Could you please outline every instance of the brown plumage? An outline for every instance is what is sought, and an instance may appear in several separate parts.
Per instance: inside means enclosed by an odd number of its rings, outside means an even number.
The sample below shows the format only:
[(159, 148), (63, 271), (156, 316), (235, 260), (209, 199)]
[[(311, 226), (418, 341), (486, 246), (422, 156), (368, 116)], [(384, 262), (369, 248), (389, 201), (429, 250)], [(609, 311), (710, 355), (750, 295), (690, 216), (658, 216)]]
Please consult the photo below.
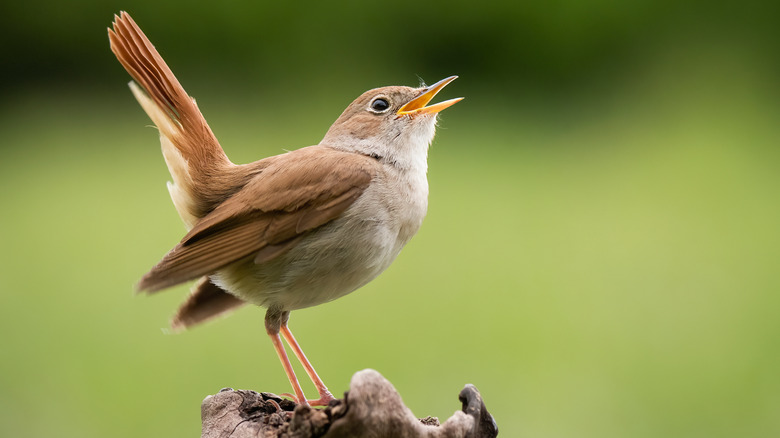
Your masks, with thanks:
[[(140, 291), (153, 292), (212, 273), (230, 263), (271, 246), (266, 252), (276, 256), (298, 236), (337, 217), (356, 199), (371, 179), (370, 162), (360, 169), (347, 169), (350, 174), (332, 172), (333, 164), (340, 160), (366, 161), (366, 157), (321, 147), (305, 148), (292, 153), (268, 158), (248, 165), (236, 165), (230, 162), (197, 106), (194, 99), (189, 96), (149, 40), (127, 13), (122, 12), (108, 32), (111, 48), (121, 63), (165, 117), (161, 117), (153, 108), (147, 111), (160, 130), (162, 142), (171, 142), (176, 151), (164, 151), (175, 157), (167, 159), (176, 188), (184, 192), (184, 202), (176, 203), (181, 215), (195, 217), (194, 228), (136, 285)], [(211, 307), (212, 300), (201, 300), (198, 294), (207, 289), (195, 286), (192, 297), (177, 313), (178, 328), (185, 328), (237, 307), (240, 302), (228, 307)], [(177, 151), (186, 163), (183, 177), (175, 156)], [(189, 318), (187, 312), (199, 313), (200, 318)], [(252, 180), (249, 190), (237, 193)], [(326, 182), (325, 187), (314, 183)], [(208, 293), (216, 294), (212, 287)]]
[(203, 277), (193, 286), (193, 290), (188, 298), (181, 306), (171, 321), (171, 328), (175, 331), (179, 331), (208, 320), (221, 313), (229, 311), (246, 303), (235, 296), (226, 292), (211, 282), (208, 277)]
[[(320, 146), (313, 146), (285, 154), (283, 159), (267, 158), (272, 162), (240, 190), (199, 221), (181, 241), (138, 284), (139, 289), (152, 292), (214, 272), (227, 265), (250, 255), (254, 256), (270, 245), (275, 257), (281, 254), (278, 248), (294, 242), (302, 235), (338, 217), (360, 196), (378, 170), (376, 161), (361, 155), (338, 151)], [(354, 166), (335, 166), (346, 161), (353, 162)]]
[[(168, 118), (157, 115), (152, 117), (163, 137), (169, 140), (191, 168), (187, 177), (172, 171), (175, 184), (180, 185), (195, 203), (190, 208), (197, 217), (207, 213), (238, 188), (255, 172), (263, 167), (254, 164), (249, 170), (243, 166), (237, 166), (230, 162), (193, 99), (187, 94), (163, 59), (129, 14), (122, 12), (119, 18), (115, 16), (114, 29), (108, 29), (110, 47), (120, 62), (156, 105), (156, 109)], [(148, 113), (152, 108), (144, 106)]]
[(129, 84), (134, 95), (159, 130), (163, 155), (173, 180), (168, 187), (173, 202), (189, 232), (138, 284), (139, 291), (152, 292), (199, 278), (190, 295), (172, 320), (173, 329), (184, 329), (234, 309), (247, 302), (267, 307), (265, 326), (292, 385), (298, 402), (307, 403), (279, 337), (283, 335), (321, 395), (313, 404), (326, 404), (333, 398), (301, 350), (287, 326), (290, 311), (330, 301), (360, 288), (385, 270), (420, 227), (427, 208), (427, 150), (435, 131), (436, 114), (461, 99), (425, 106), (454, 76), (426, 88), (385, 87), (367, 91), (346, 108), (319, 144), (243, 165), (232, 164), (225, 154), (194, 101), (182, 87), (157, 51), (128, 14), (122, 11), (108, 32), (112, 51), (135, 81)]

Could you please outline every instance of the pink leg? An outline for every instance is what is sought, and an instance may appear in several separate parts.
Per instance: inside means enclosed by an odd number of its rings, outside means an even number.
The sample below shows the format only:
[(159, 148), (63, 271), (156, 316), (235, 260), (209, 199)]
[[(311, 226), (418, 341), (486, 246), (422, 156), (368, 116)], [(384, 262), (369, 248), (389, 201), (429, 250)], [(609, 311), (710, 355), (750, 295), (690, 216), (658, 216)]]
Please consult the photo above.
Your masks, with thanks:
[(305, 396), (296, 376), (283, 345), (278, 332), (276, 334), (269, 332), (269, 337), (271, 338), (272, 342), (295, 393), (295, 397), (297, 403), (306, 405), (307, 401)]
[(313, 406), (327, 406), (330, 401), (336, 399), (329, 391), (314, 369), (289, 329), (286, 322), (283, 322), (280, 329), (282, 335), (290, 346), (296, 356), (303, 366), (306, 372), (316, 387), (320, 396), (319, 400), (308, 400), (308, 403)]

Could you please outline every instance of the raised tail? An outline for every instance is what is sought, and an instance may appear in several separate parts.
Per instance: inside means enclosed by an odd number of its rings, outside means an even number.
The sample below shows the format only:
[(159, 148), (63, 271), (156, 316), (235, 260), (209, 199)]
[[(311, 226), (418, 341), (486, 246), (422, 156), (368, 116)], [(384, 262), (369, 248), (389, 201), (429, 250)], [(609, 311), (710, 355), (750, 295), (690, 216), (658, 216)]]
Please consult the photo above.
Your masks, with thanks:
[(114, 18), (113, 29), (108, 29), (111, 50), (135, 81), (130, 83), (130, 88), (138, 101), (159, 130), (163, 154), (173, 180), (168, 186), (173, 201), (182, 219), (189, 229), (201, 217), (213, 209), (221, 200), (220, 182), (227, 185), (227, 181), (213, 181), (216, 175), (229, 174), (234, 165), (230, 162), (197, 106), (194, 99), (187, 94), (163, 59), (129, 14), (124, 11)]

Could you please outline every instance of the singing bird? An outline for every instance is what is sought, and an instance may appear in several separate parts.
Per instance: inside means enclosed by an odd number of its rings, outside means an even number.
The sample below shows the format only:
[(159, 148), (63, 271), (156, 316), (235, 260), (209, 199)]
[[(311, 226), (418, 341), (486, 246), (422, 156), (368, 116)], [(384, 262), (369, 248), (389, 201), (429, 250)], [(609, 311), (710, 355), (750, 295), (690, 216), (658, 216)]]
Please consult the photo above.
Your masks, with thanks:
[[(199, 280), (172, 320), (172, 329), (182, 330), (248, 303), (266, 307), (265, 327), (295, 393), (288, 395), (301, 404), (326, 405), (333, 397), (304, 354), (287, 325), (290, 311), (329, 302), (362, 287), (386, 269), (418, 230), (427, 211), (427, 151), (434, 136), (437, 113), (462, 99), (458, 98), (427, 105), (440, 90), (457, 77), (452, 76), (433, 85), (420, 87), (391, 86), (368, 90), (351, 103), (337, 119), (318, 144), (242, 165), (231, 163), (196, 105), (145, 35), (126, 12), (119, 13), (108, 32), (111, 50), (134, 80), (129, 85), (134, 96), (159, 130), (163, 155), (173, 181), (168, 183), (169, 194), (188, 232), (178, 244), (138, 282), (138, 290), (149, 293), (192, 280)], [(282, 343), (283, 336), (319, 392), (319, 399), (306, 400)]]

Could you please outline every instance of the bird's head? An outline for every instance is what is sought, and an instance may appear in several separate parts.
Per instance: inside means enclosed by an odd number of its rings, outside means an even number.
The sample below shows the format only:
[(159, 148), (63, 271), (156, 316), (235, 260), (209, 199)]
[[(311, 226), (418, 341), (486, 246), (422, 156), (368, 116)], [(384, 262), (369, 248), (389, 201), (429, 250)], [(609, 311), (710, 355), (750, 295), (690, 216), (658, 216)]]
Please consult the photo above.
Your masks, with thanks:
[(427, 150), (434, 136), (437, 114), (444, 109), (458, 102), (463, 98), (450, 99), (433, 105), (427, 105), (440, 90), (458, 77), (451, 76), (432, 85), (416, 88), (401, 86), (392, 86), (373, 89), (366, 92), (352, 102), (330, 128), (320, 144), (347, 151), (359, 153), (389, 162), (402, 168), (409, 168), (420, 164), (425, 165)]

